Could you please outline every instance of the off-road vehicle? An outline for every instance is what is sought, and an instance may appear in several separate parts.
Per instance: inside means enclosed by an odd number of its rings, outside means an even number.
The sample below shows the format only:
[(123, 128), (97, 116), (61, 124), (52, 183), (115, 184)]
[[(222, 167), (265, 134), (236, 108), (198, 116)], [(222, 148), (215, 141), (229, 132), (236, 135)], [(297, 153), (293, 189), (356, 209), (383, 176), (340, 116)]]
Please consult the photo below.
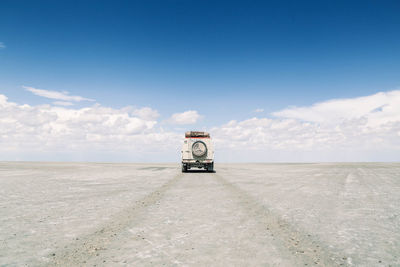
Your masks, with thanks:
[(194, 131), (189, 131), (185, 133), (185, 137), (182, 149), (182, 172), (186, 172), (188, 170), (192, 168), (202, 168), (210, 172), (214, 171), (214, 151), (210, 136), (210, 134), (206, 132)]

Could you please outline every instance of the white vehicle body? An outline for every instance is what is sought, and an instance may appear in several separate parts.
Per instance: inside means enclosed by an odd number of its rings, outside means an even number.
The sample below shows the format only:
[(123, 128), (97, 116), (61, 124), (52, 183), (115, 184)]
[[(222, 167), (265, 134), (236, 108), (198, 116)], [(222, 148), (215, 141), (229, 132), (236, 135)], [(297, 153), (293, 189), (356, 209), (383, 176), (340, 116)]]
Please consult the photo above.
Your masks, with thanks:
[(203, 168), (208, 171), (213, 171), (214, 165), (214, 150), (212, 142), (209, 134), (205, 132), (199, 132), (191, 131), (186, 133), (182, 148), (182, 172), (185, 172), (189, 169), (194, 167), (199, 168)]

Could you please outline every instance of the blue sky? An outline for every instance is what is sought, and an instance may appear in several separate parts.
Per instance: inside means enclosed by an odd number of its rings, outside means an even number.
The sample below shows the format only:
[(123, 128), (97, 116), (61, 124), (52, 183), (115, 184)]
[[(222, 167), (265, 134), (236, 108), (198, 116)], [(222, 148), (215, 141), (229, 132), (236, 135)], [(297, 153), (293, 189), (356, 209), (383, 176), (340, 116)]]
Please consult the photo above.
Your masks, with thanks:
[[(0, 57), (0, 94), (7, 96), (9, 102), (34, 106), (53, 103), (53, 99), (33, 94), (21, 86), (59, 92), (66, 91), (70, 94), (92, 99), (101, 106), (119, 109), (127, 106), (148, 107), (158, 111), (157, 126), (169, 131), (194, 128), (209, 130), (227, 123), (232, 120), (244, 121), (253, 117), (274, 118), (272, 114), (292, 106), (308, 106), (333, 99), (350, 99), (398, 89), (400, 82), (400, 1), (394, 1), (26, 1), (2, 1), (0, 8)], [(201, 116), (195, 123), (177, 126), (169, 123), (172, 114), (195, 110)], [(73, 107), (80, 108), (95, 104), (92, 102), (76, 102)], [(256, 113), (256, 108), (264, 111)]]

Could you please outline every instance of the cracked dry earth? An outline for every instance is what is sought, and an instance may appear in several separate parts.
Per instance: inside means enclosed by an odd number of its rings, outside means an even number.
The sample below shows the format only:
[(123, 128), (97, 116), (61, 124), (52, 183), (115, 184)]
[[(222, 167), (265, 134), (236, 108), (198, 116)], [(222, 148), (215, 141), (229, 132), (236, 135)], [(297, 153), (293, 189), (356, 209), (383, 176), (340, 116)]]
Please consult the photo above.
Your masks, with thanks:
[(400, 266), (400, 163), (370, 163), (268, 164), (216, 164), (216, 173), (193, 172), (181, 173), (178, 164), (130, 164), (1, 162), (0, 167), (0, 266), (284, 266)]

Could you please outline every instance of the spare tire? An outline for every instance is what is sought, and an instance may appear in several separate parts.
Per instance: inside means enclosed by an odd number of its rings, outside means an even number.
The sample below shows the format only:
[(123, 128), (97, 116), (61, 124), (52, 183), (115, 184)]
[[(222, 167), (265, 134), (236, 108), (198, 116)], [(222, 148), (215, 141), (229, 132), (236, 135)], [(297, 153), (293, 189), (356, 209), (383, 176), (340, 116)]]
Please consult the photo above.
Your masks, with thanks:
[(201, 141), (196, 141), (192, 146), (192, 151), (193, 155), (197, 157), (201, 157), (205, 155), (207, 151), (207, 147), (205, 143)]

